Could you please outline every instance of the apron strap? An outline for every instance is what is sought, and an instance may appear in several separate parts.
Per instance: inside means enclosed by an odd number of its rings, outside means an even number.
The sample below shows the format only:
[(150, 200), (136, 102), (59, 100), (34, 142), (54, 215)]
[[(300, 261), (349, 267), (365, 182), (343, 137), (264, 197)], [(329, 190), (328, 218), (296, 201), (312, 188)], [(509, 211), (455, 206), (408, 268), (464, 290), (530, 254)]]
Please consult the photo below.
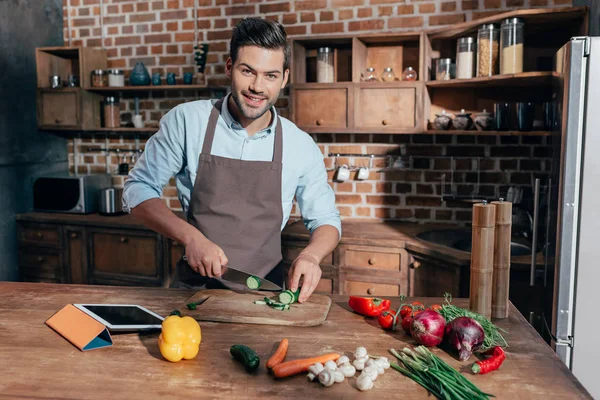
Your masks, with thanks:
[(275, 141), (273, 157), (273, 162), (276, 163), (281, 164), (282, 162), (282, 148), (283, 146), (282, 141), (283, 143), (282, 135), (283, 137), (282, 130), (282, 124), (280, 119), (278, 115), (277, 120), (275, 136)]

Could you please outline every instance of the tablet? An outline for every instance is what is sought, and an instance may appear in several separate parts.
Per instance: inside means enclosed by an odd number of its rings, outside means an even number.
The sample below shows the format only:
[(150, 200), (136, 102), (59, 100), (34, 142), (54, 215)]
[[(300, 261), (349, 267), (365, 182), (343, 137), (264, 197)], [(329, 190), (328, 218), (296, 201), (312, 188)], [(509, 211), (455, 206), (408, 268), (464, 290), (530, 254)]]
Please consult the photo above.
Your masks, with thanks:
[(160, 329), (164, 318), (157, 314), (139, 305), (125, 304), (74, 304), (74, 306), (104, 325), (111, 331), (136, 331), (154, 329)]

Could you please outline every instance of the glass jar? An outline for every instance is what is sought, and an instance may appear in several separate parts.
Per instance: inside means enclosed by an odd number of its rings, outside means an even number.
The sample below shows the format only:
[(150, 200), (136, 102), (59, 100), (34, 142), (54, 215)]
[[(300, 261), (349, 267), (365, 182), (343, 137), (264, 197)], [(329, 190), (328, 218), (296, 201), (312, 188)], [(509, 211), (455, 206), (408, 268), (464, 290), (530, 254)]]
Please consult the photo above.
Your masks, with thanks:
[(382, 81), (387, 82), (391, 82), (395, 81), (396, 77), (391, 67), (388, 67), (383, 70), (382, 77), (381, 76)]
[(411, 67), (407, 67), (403, 72), (402, 76), (402, 80), (405, 81), (416, 81), (417, 79), (417, 72)]
[(474, 73), (475, 49), (475, 42), (474, 38), (470, 37), (466, 37), (462, 38), (459, 38), (457, 42), (456, 74), (456, 79), (469, 79), (473, 77)]
[(104, 70), (98, 69), (91, 71), (91, 86), (94, 87), (103, 87), (107, 86), (107, 77)]
[(477, 50), (477, 77), (490, 76), (498, 74), (499, 43), (500, 31), (496, 24), (486, 24), (481, 26), (478, 31), (477, 42), (478, 49)]
[(500, 67), (500, 74), (511, 74), (523, 72), (523, 56), (524, 34), (524, 23), (523, 19), (517, 18), (508, 18), (503, 21), (501, 27), (501, 44)]
[(113, 96), (109, 96), (104, 99), (103, 111), (104, 123), (104, 127), (109, 128), (116, 128), (120, 127), (120, 108), (119, 99)]
[(108, 86), (113, 87), (121, 87), (125, 86), (124, 71), (120, 69), (109, 69), (108, 72)]
[(334, 83), (334, 64), (333, 49), (328, 47), (322, 47), (318, 49), (317, 56), (317, 83)]
[(436, 80), (448, 80), (452, 79), (452, 60), (449, 58), (442, 58), (436, 60)]
[(368, 67), (370, 68), (367, 68), (365, 73), (364, 76), (364, 81), (369, 82), (374, 82), (378, 81), (378, 77), (376, 72), (374, 68), (372, 67)]

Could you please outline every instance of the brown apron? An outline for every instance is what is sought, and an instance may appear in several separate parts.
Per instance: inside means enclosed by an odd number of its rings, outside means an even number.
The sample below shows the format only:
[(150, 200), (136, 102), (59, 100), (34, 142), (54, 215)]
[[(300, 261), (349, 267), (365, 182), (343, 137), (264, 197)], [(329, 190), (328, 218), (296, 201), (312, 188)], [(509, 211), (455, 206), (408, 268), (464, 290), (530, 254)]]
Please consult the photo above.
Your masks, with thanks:
[[(220, 247), (228, 258), (230, 267), (261, 277), (269, 279), (282, 286), (283, 274), (279, 268), (275, 269), (282, 259), (281, 248), (281, 226), (283, 215), (281, 199), (282, 187), (282, 135), (281, 120), (277, 120), (272, 161), (250, 161), (226, 158), (210, 154), (223, 101), (221, 98), (214, 106), (211, 112), (198, 164), (198, 168), (187, 215), (187, 220), (210, 240)], [(204, 277), (192, 270), (182, 259), (178, 265), (174, 284), (178, 286), (197, 287), (220, 287), (224, 286), (240, 290), (243, 286)]]

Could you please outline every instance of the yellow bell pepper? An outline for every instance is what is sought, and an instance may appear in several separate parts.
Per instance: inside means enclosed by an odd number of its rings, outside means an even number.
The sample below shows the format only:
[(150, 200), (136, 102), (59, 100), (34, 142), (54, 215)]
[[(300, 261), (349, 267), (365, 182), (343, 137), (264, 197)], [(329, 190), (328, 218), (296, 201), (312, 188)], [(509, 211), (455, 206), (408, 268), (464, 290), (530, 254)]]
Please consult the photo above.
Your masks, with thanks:
[(164, 320), (162, 324), (162, 330), (158, 340), (159, 349), (164, 358), (172, 362), (177, 362), (182, 359), (192, 359), (196, 357), (199, 351), (199, 347), (201, 342), (201, 331), (199, 323), (194, 319), (188, 316), (182, 317), (175, 315), (171, 315)]

